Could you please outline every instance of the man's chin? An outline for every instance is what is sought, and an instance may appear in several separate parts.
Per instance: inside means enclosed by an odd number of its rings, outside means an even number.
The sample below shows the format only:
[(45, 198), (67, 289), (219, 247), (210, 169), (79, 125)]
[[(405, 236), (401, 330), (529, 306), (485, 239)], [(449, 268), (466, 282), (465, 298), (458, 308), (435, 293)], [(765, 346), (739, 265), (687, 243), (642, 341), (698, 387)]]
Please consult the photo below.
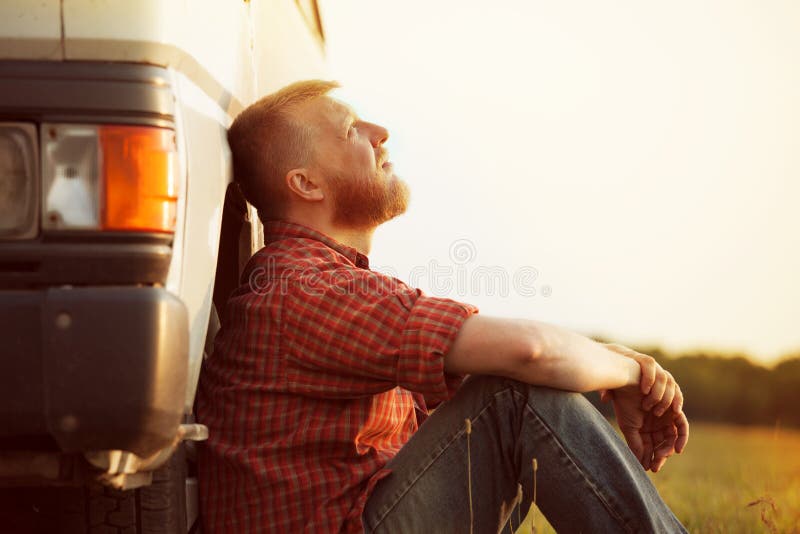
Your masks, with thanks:
[(407, 183), (392, 173), (392, 185), (394, 186), (393, 197), (395, 200), (394, 206), (396, 209), (392, 210), (394, 213), (391, 218), (394, 218), (405, 213), (407, 211), (410, 200), (410, 189)]
[(398, 217), (406, 213), (407, 209), (407, 205), (405, 205), (400, 208), (391, 214), (385, 222), (389, 222), (388, 221)]

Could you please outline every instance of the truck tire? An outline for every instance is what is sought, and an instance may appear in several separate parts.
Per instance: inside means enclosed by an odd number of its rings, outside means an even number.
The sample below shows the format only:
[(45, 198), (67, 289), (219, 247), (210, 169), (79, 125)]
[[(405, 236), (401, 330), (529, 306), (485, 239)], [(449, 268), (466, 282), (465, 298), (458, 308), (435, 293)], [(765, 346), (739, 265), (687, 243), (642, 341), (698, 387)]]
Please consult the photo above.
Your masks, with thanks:
[(185, 491), (186, 463), (183, 448), (179, 447), (167, 463), (153, 473), (153, 480), (151, 485), (131, 490), (117, 490), (94, 483), (86, 487), (7, 488), (0, 491), (0, 532), (11, 534), (182, 534), (187, 532)]

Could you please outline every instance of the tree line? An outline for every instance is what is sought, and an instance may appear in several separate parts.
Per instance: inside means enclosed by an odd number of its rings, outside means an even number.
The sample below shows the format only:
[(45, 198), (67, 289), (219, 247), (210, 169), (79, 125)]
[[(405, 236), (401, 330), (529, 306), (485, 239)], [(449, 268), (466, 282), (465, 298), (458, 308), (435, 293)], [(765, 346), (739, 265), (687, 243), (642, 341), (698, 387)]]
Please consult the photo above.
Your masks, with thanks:
[[(675, 356), (667, 354), (659, 348), (647, 347), (630, 347), (635, 350), (652, 356), (675, 377), (685, 397), (684, 410), (690, 420), (697, 420), (740, 424), (800, 427), (800, 353), (787, 356), (770, 369), (757, 364), (743, 354), (728, 355), (710, 354), (699, 352), (685, 353)], [(614, 415), (611, 406), (599, 402), (599, 396), (590, 393), (589, 398), (606, 416)]]

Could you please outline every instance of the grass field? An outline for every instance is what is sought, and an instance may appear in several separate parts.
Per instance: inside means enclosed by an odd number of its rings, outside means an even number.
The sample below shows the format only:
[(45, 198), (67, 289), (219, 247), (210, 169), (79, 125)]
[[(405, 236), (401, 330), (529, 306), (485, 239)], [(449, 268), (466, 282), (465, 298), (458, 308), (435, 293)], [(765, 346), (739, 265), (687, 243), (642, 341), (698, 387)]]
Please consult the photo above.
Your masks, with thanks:
[[(670, 459), (660, 473), (650, 476), (662, 496), (689, 531), (693, 533), (723, 533), (727, 534), (769, 532), (800, 533), (800, 431), (780, 428), (744, 427), (694, 423), (691, 428), (690, 440), (685, 452)], [(543, 518), (540, 512), (536, 511), (536, 533), (550, 533), (555, 532)], [(530, 516), (518, 530), (517, 534), (530, 533)]]

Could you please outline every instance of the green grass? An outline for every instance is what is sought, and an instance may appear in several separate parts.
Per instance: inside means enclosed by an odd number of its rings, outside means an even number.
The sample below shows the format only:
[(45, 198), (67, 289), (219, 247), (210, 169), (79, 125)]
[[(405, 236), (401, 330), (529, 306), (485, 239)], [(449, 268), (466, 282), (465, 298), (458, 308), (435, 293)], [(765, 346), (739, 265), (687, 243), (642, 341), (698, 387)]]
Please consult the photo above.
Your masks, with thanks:
[[(800, 431), (780, 428), (746, 427), (697, 423), (692, 424), (689, 444), (683, 454), (672, 457), (659, 474), (649, 474), (664, 499), (691, 533), (731, 533), (779, 532), (784, 533), (800, 532)], [(535, 525), (537, 533), (554, 533), (537, 509)], [(523, 523), (517, 534), (530, 533), (530, 515)]]

